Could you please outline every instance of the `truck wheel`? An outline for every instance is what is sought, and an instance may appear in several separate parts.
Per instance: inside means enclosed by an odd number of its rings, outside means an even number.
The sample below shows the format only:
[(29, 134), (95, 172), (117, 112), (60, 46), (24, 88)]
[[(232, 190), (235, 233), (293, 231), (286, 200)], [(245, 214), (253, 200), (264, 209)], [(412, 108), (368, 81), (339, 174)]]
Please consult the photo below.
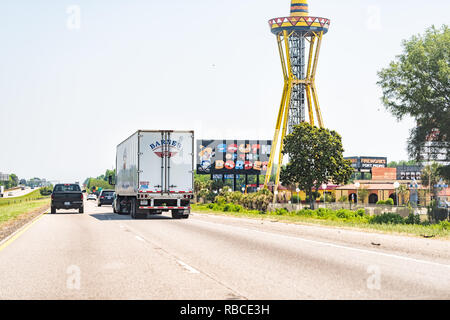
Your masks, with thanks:
[(136, 219), (137, 218), (136, 215), (136, 207), (135, 200), (133, 199), (131, 200), (130, 209), (130, 215), (132, 219)]
[(52, 207), (51, 208), (51, 214), (56, 214), (56, 208)]
[(80, 215), (81, 214), (84, 213), (84, 207), (80, 207), (79, 210)]
[(185, 210), (172, 210), (172, 218), (175, 219), (182, 219), (183, 217), (183, 211)]

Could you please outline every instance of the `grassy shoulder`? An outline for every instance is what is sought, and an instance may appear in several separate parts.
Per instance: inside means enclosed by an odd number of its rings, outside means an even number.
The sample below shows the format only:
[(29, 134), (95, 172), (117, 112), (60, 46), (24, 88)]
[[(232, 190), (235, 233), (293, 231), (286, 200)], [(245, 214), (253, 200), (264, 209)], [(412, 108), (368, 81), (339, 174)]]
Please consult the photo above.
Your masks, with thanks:
[(0, 198), (0, 206), (7, 206), (27, 201), (32, 201), (45, 198), (45, 197), (41, 195), (40, 191), (39, 189), (25, 195), (17, 197), (9, 198)]
[(408, 224), (403, 221), (402, 223), (395, 221), (396, 217), (387, 223), (375, 220), (361, 211), (357, 212), (353, 212), (348, 210), (339, 210), (335, 211), (329, 210), (304, 210), (296, 212), (288, 212), (284, 210), (279, 210), (275, 212), (263, 213), (256, 210), (249, 210), (231, 205), (220, 206), (216, 205), (201, 205), (193, 204), (191, 207), (194, 212), (231, 216), (245, 218), (262, 219), (290, 223), (319, 225), (361, 230), (369, 232), (375, 232), (433, 238), (450, 239), (450, 223), (446, 222), (439, 224), (430, 225), (415, 223)]
[(17, 218), (18, 216), (30, 213), (31, 212), (42, 209), (43, 210), (49, 207), (50, 203), (50, 198), (47, 197), (43, 199), (26, 201), (0, 206), (0, 227), (4, 223)]

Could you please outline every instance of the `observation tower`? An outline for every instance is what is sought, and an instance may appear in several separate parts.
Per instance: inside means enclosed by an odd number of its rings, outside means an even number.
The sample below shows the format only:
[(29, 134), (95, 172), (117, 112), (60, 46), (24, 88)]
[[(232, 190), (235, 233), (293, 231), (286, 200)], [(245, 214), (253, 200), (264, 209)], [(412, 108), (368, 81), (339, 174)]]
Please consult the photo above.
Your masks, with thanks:
[[(267, 171), (265, 179), (265, 188), (269, 183), (275, 156), (278, 155), (278, 166), (274, 191), (276, 191), (279, 184), (279, 178), (282, 160), (282, 143), (287, 132), (292, 133), (294, 126), (306, 121), (306, 105), (307, 107), (309, 124), (316, 125), (314, 110), (316, 115), (317, 125), (322, 128), (324, 127), (315, 82), (318, 61), (323, 35), (329, 31), (330, 20), (326, 18), (309, 16), (308, 0), (291, 0), (291, 14), (287, 17), (272, 18), (269, 22), (271, 32), (276, 35), (284, 79), (284, 85), (282, 97), (277, 119), (274, 137)], [(281, 142), (279, 142), (281, 130)]]

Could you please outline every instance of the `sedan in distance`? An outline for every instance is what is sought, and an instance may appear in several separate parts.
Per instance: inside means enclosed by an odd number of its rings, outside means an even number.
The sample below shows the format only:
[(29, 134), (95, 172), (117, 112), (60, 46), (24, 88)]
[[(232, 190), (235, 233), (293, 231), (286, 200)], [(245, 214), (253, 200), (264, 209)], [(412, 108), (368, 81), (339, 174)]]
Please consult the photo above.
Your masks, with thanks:
[(97, 204), (99, 207), (103, 205), (112, 205), (114, 200), (114, 190), (102, 190), (97, 200)]
[(92, 193), (87, 196), (87, 200), (95, 200), (93, 201), (97, 200), (97, 198), (95, 194)]

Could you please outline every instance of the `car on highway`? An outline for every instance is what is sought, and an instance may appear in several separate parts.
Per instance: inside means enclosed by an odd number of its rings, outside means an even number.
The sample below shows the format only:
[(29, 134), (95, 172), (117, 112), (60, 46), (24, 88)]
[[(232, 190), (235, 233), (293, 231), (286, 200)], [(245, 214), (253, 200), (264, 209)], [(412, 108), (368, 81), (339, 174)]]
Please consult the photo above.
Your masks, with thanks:
[(92, 193), (87, 196), (87, 200), (95, 200), (93, 201), (97, 200), (97, 196), (93, 193)]
[(77, 184), (56, 184), (53, 190), (51, 197), (51, 213), (55, 214), (57, 209), (78, 209), (80, 213), (84, 213), (84, 196), (79, 185)]
[(97, 204), (99, 207), (103, 205), (112, 205), (114, 200), (114, 190), (102, 190), (99, 195), (98, 199), (97, 200)]

